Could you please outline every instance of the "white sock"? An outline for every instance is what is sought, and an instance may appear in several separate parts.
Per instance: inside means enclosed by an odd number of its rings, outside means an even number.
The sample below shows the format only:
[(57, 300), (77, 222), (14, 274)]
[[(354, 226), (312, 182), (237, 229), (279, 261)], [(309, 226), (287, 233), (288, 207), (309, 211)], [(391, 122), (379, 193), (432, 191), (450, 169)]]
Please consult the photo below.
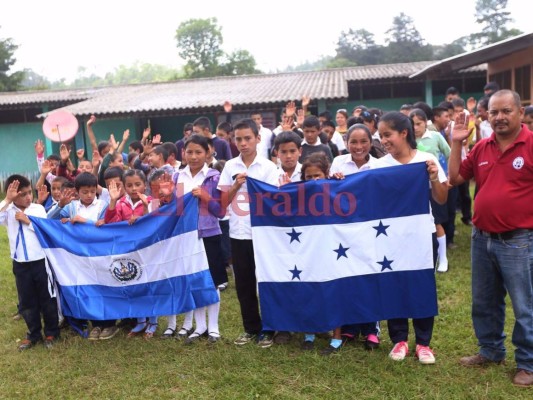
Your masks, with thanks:
[(438, 251), (439, 265), (447, 265), (448, 262), (446, 252), (447, 252), (446, 241), (446, 235), (444, 235), (440, 237), (437, 237), (438, 245)]
[(187, 330), (189, 330), (192, 328), (193, 322), (193, 311), (190, 311), (184, 314), (184, 321), (182, 327)]
[(171, 316), (167, 316), (167, 321), (168, 321), (167, 325), (167, 329), (177, 330), (176, 329), (176, 315), (169, 315)]
[(202, 307), (194, 310), (194, 317), (196, 326), (195, 328), (195, 332), (202, 334), (207, 330), (206, 323), (206, 307)]
[[(220, 307), (220, 301), (218, 302), (207, 306), (208, 318), (208, 331), (211, 335), (211, 333), (220, 334), (219, 331), (219, 325), (218, 323)], [(220, 292), (217, 288), (217, 292), (220, 300)]]

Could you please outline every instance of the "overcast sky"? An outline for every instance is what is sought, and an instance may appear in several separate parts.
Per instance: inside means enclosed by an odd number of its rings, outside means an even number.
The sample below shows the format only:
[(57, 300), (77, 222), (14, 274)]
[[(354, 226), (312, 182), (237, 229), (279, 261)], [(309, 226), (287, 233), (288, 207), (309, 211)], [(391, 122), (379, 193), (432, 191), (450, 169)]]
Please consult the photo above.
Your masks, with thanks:
[[(30, 68), (52, 80), (65, 78), (69, 81), (76, 77), (79, 65), (85, 67), (88, 71), (103, 75), (121, 64), (129, 65), (137, 61), (177, 67), (183, 65), (176, 47), (175, 32), (180, 23), (188, 19), (216, 17), (222, 29), (224, 51), (229, 52), (238, 49), (249, 50), (254, 56), (260, 69), (265, 72), (272, 72), (309, 61), (315, 61), (323, 55), (334, 55), (337, 40), (343, 30), (364, 28), (375, 34), (378, 42), (383, 42), (394, 17), (402, 11), (414, 19), (416, 27), (426, 41), (432, 44), (445, 44), (456, 38), (479, 30), (474, 21), (475, 0), (448, 0), (444, 2), (403, 0), (364, 2), (353, 0), (340, 0), (328, 2), (293, 2), (285, 0), (252, 1), (210, 0), (183, 1), (151, 0), (101, 0), (81, 1), (51, 0), (47, 1), (27, 0), (2, 0), (0, 8), (0, 38), (10, 37), (20, 46), (16, 53), (17, 69)], [(508, 9), (515, 21), (513, 26), (525, 32), (531, 32), (531, 8), (527, 1), (508, 0)]]

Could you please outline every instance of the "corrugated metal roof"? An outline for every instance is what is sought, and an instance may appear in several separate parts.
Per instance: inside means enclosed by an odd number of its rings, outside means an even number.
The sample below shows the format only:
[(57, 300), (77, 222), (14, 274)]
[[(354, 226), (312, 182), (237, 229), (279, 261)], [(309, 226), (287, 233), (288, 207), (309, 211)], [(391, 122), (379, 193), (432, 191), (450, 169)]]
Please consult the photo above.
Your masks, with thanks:
[(344, 99), (348, 98), (348, 82), (396, 78), (405, 78), (434, 63), (430, 61), (421, 62), (375, 65), (316, 71), (193, 79), (170, 82), (116, 86), (100, 88), (72, 90), (6, 93), (0, 94), (0, 105), (11, 105), (33, 103), (67, 102), (80, 101), (64, 107), (76, 115), (105, 114), (121, 114), (158, 111), (160, 112), (219, 107), (227, 100), (238, 106), (257, 104), (286, 102), (308, 96), (315, 100)]
[(446, 59), (435, 62), (413, 73), (409, 78), (437, 75), (454, 71), (460, 71), (479, 64), (480, 63), (486, 63), (532, 46), (533, 42), (533, 32), (515, 36), (474, 50), (450, 57)]

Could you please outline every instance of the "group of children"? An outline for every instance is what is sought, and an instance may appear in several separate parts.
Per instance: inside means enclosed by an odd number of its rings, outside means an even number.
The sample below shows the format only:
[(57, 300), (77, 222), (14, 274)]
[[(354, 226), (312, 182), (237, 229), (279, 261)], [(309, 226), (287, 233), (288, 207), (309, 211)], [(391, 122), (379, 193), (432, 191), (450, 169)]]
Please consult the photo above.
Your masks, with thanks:
[[(96, 120), (92, 116), (86, 126), (93, 149), (92, 161), (86, 161), (78, 150), (79, 168), (73, 167), (68, 147), (62, 144), (59, 156), (49, 156), (45, 161), (42, 143), (37, 142), (36, 149), (41, 175), (37, 184), (38, 202), (33, 204), (31, 182), (19, 175), (12, 175), (6, 182), (7, 194), (0, 208), (0, 223), (7, 225), (11, 253), (19, 298), (19, 311), (28, 326), (28, 336), (18, 348), (24, 350), (42, 340), (41, 313), (44, 321), (44, 343), (50, 348), (59, 335), (57, 302), (43, 253), (27, 215), (60, 219), (64, 223), (93, 223), (97, 225), (126, 221), (131, 224), (174, 196), (190, 193), (201, 201), (198, 232), (203, 241), (213, 282), (219, 293), (228, 283), (226, 267), (232, 263), (244, 331), (233, 343), (240, 346), (255, 341), (264, 348), (289, 342), (291, 332), (273, 332), (263, 330), (259, 308), (251, 223), (246, 200), (246, 178), (250, 177), (279, 187), (290, 182), (329, 179), (342, 179), (348, 175), (371, 169), (425, 161), (427, 167), (434, 220), (427, 220), (433, 227), (434, 261), (444, 258), (439, 225), (438, 210), (447, 201), (448, 187), (444, 164), (449, 152), (447, 145), (448, 124), (443, 128), (420, 107), (405, 111), (382, 114), (380, 110), (357, 106), (349, 118), (345, 110), (337, 110), (335, 130), (330, 129), (333, 124), (327, 112), (316, 116), (296, 112), (293, 102), (288, 103), (280, 127), (271, 132), (261, 125), (261, 118), (241, 120), (233, 126), (228, 122), (221, 123), (213, 135), (208, 118), (200, 118), (190, 125), (184, 138), (176, 143), (162, 143), (158, 134), (150, 140), (150, 129), (144, 130), (141, 141), (130, 142), (128, 155), (121, 154), (130, 132), (125, 132), (119, 145), (111, 135), (109, 142), (96, 143), (92, 127)], [(176, 316), (167, 316), (167, 326), (161, 338), (183, 337), (188, 345), (206, 336), (210, 342), (217, 342), (221, 336), (218, 323), (220, 307), (220, 302), (187, 313), (179, 330)], [(362, 335), (368, 350), (377, 348), (380, 343), (379, 321), (334, 328), (329, 346), (321, 351), (324, 355), (336, 353), (344, 342)], [(434, 364), (435, 358), (430, 346), (435, 317), (413, 319), (416, 341), (415, 355), (422, 364)], [(394, 345), (389, 355), (392, 360), (403, 360), (409, 352), (407, 319), (387, 320), (390, 338)], [(89, 340), (103, 340), (113, 338), (118, 331), (117, 320), (90, 322)], [(139, 316), (127, 336), (153, 337), (158, 327), (158, 316)], [(307, 351), (314, 347), (315, 333), (305, 333), (301, 348)], [(88, 322), (69, 318), (69, 323), (80, 332), (87, 332)]]

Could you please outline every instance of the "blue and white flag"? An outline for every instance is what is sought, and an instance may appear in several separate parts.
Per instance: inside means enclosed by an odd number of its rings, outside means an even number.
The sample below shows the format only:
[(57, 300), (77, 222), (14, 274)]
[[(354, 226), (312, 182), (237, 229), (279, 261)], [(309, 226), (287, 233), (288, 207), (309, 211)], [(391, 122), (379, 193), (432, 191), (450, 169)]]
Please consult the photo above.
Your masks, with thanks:
[(203, 242), (198, 236), (198, 201), (189, 194), (162, 207), (150, 214), (139, 219), (131, 227), (126, 221), (97, 227), (92, 224), (63, 224), (57, 220), (31, 218), (34, 228), (52, 268), (59, 287), (62, 310), (64, 315), (82, 319), (103, 320), (177, 314), (217, 302), (218, 296), (210, 274)]
[(433, 266), (432, 235), (434, 228), (429, 206), (428, 177), (425, 162), (366, 171), (351, 175), (342, 180), (322, 180), (288, 184), (278, 188), (247, 177), (255, 258), (263, 329), (289, 331), (324, 332), (346, 324), (371, 322), (395, 318), (421, 318), (437, 315), (436, 285)]

